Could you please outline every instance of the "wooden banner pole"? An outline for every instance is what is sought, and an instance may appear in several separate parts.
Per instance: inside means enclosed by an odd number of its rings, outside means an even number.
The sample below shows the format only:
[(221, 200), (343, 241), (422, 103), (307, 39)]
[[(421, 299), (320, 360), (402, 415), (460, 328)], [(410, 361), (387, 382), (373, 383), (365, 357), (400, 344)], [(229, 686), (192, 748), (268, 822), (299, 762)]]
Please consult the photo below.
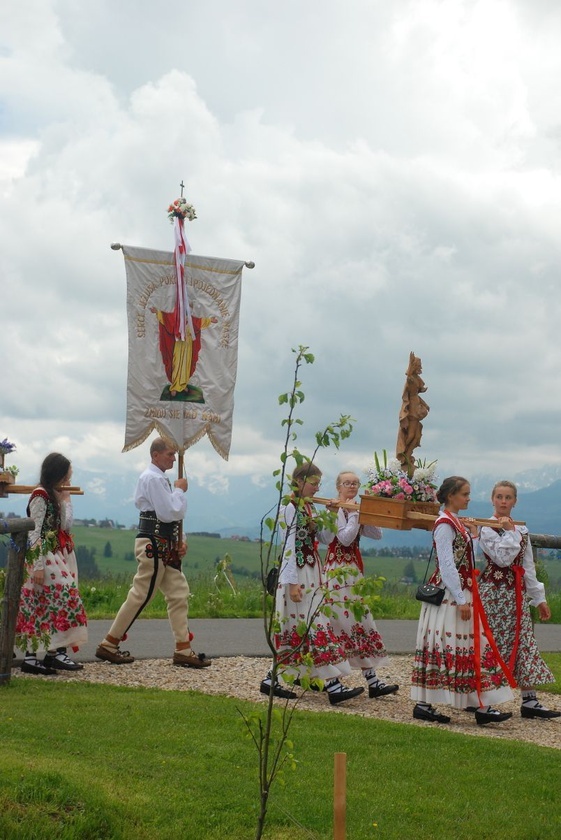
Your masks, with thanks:
[[(180, 479), (184, 478), (184, 451), (180, 451), (178, 454), (178, 478)], [(181, 520), (179, 525), (178, 534), (178, 548), (181, 548), (183, 541), (183, 521)]]

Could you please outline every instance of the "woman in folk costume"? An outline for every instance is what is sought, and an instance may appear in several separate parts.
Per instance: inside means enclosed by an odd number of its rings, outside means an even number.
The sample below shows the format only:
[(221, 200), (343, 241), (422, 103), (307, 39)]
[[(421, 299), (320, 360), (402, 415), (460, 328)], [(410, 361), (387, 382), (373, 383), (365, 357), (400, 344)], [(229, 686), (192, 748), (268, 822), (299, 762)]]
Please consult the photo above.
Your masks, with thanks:
[(468, 507), (470, 499), (470, 485), (465, 478), (454, 476), (445, 479), (437, 493), (437, 499), (444, 506), (435, 523), (433, 531), (433, 543), (436, 560), (436, 569), (429, 582), (445, 587), (444, 597), (440, 606), (423, 603), (419, 620), (412, 680), (411, 698), (416, 702), (413, 713), (413, 718), (447, 724), (451, 717), (438, 713), (431, 703), (445, 703), (457, 709), (469, 710), (475, 708), (476, 721), (479, 725), (507, 720), (513, 714), (499, 712), (489, 704), (510, 701), (513, 697), (497, 653), (496, 645), (483, 634), (482, 626), (485, 622), (481, 612), (475, 586), (473, 539), (477, 538), (477, 527), (473, 521), (458, 519), (459, 511)]
[[(399, 686), (394, 684), (386, 684), (377, 677), (376, 668), (387, 663), (387, 656), (383, 641), (370, 611), (360, 596), (352, 592), (353, 585), (364, 576), (364, 568), (359, 546), (360, 536), (381, 540), (382, 532), (377, 526), (360, 526), (358, 511), (349, 511), (337, 506), (335, 501), (332, 509), (337, 511), (337, 530), (329, 546), (324, 565), (329, 590), (334, 594), (331, 602), (334, 613), (331, 617), (333, 629), (344, 649), (347, 660), (352, 668), (361, 669), (368, 686), (369, 698), (377, 698), (398, 692)], [(360, 481), (354, 473), (347, 471), (339, 474), (336, 480), (336, 488), (338, 492), (338, 502), (351, 502), (356, 496), (360, 487)], [(360, 602), (362, 615), (356, 619), (352, 607), (352, 602)], [(328, 575), (327, 572), (339, 572), (339, 575)]]
[[(298, 684), (301, 677), (324, 680), (330, 704), (334, 705), (360, 695), (364, 688), (345, 689), (338, 678), (351, 672), (345, 657), (345, 653), (333, 631), (331, 620), (322, 613), (322, 605), (325, 595), (322, 586), (324, 582), (318, 550), (318, 539), (327, 544), (332, 538), (331, 531), (318, 531), (314, 518), (313, 496), (319, 489), (322, 473), (314, 464), (306, 462), (295, 468), (292, 476), (293, 498), (280, 512), (283, 538), (283, 548), (275, 601), (275, 617), (279, 627), (274, 638), (281, 673), (295, 677)], [(260, 685), (260, 692), (287, 699), (295, 699), (297, 694), (273, 682), (270, 673)], [(311, 656), (311, 667), (305, 661)], [(307, 626), (307, 631), (302, 633), (302, 626)]]
[(510, 516), (517, 500), (517, 488), (511, 481), (501, 481), (494, 486), (491, 498), (494, 508), (493, 518), (497, 518), (500, 529), (482, 527), (480, 537), (480, 547), (487, 563), (480, 579), (479, 587), (481, 599), (492, 632), (501, 654), (513, 673), (522, 693), (521, 716), (525, 718), (539, 718), (546, 719), (560, 717), (561, 712), (548, 709), (538, 701), (534, 686), (555, 682), (555, 678), (540, 655), (534, 634), (529, 606), (535, 606), (542, 621), (550, 620), (551, 613), (545, 597), (545, 586), (537, 580), (533, 554), (527, 527), (515, 526)]
[[(73, 519), (72, 506), (68, 489), (72, 473), (70, 461), (60, 453), (50, 453), (42, 463), (40, 483), (31, 494), (26, 514), (35, 521), (35, 526), (29, 537), (29, 549), (26, 555), (26, 568), (27, 578), (22, 587), (16, 627), (16, 645), (26, 651), (21, 670), (26, 673), (44, 675), (56, 674), (58, 670), (80, 670), (84, 666), (73, 661), (66, 653), (69, 646), (76, 652), (87, 640), (87, 619), (77, 586), (77, 565), (72, 537), (69, 532)], [(42, 662), (37, 657), (37, 650), (46, 648), (47, 652)]]

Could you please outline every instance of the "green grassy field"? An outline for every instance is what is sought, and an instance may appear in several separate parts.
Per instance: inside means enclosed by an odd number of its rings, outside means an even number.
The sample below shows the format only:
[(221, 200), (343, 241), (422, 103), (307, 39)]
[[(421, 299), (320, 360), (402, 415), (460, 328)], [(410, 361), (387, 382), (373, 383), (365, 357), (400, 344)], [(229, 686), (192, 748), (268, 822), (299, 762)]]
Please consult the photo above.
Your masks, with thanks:
[[(222, 558), (226, 553), (231, 556), (233, 568), (256, 574), (260, 568), (260, 546), (258, 542), (252, 542), (188, 535), (188, 551), (184, 564), (185, 569), (197, 572), (211, 572), (217, 560)], [(73, 530), (76, 546), (82, 545), (89, 549), (95, 549), (95, 561), (101, 573), (116, 576), (130, 573), (134, 566), (132, 555), (136, 530), (115, 530), (96, 527), (77, 526)], [(366, 573), (385, 577), (390, 582), (399, 581), (403, 576), (404, 569), (411, 562), (411, 558), (403, 557), (372, 557), (364, 556)], [(544, 562), (552, 591), (558, 590), (557, 581), (561, 579), (561, 560), (549, 559)], [(427, 560), (414, 560), (413, 564), (418, 580), (423, 578)], [(112, 556), (107, 558), (104, 554), (108, 542), (111, 547)]]
[[(72, 529), (76, 547), (83, 545), (90, 550), (95, 549), (95, 561), (102, 575), (120, 576), (134, 573), (135, 564), (133, 555), (136, 530), (122, 530), (80, 526)], [(217, 560), (222, 558), (227, 552), (232, 557), (233, 565), (249, 572), (258, 572), (260, 568), (259, 551), (260, 547), (258, 543), (187, 535), (188, 553), (184, 561), (184, 569), (203, 573), (212, 571)], [(104, 556), (108, 542), (111, 547), (112, 557)]]
[[(262, 614), (260, 574), (260, 544), (252, 542), (187, 535), (189, 548), (183, 566), (191, 586), (192, 594), (190, 608), (190, 617), (256, 617)], [(97, 579), (80, 569), (81, 591), (89, 618), (111, 618), (121, 605), (136, 569), (133, 553), (135, 530), (113, 530), (94, 527), (76, 527), (74, 532), (78, 555), (82, 546), (90, 552), (95, 551), (94, 559), (102, 579)], [(364, 557), (366, 574), (385, 578), (380, 600), (373, 609), (376, 618), (417, 619), (421, 606), (414, 598), (416, 584), (407, 585), (399, 583), (412, 559), (404, 557)], [(237, 593), (232, 592), (225, 578), (221, 577), (215, 583), (216, 563), (227, 554), (231, 557), (231, 572)], [(554, 623), (561, 623), (561, 592), (552, 591), (551, 586), (547, 593)], [(166, 616), (164, 599), (159, 593), (143, 614), (145, 618)], [(419, 560), (412, 563), (418, 581), (422, 580), (426, 566), (426, 560)], [(553, 580), (561, 561), (548, 561), (548, 573)], [(106, 556), (109, 544), (111, 556)]]
[[(60, 684), (32, 678), (17, 678), (0, 690), (0, 836), (9, 840), (200, 840), (247, 840), (254, 836), (257, 804), (256, 753), (244, 734), (238, 709), (253, 710), (257, 704), (198, 693), (71, 683)], [(291, 732), (298, 769), (287, 772), (286, 786), (274, 786), (265, 837), (271, 840), (329, 840), (333, 837), (333, 754), (341, 751), (347, 754), (347, 837), (351, 840), (454, 840), (459, 837), (469, 840), (557, 840), (561, 835), (561, 767), (558, 750), (484, 736), (472, 737), (435, 728), (411, 726), (329, 712), (296, 712)]]
[[(260, 546), (258, 542), (253, 542), (187, 535), (188, 552), (184, 562), (184, 569), (205, 573), (213, 570), (216, 562), (226, 554), (231, 556), (235, 576), (244, 577), (238, 570), (245, 570), (246, 574), (257, 574), (260, 569)], [(101, 573), (116, 576), (130, 574), (135, 565), (132, 556), (136, 531), (79, 526), (73, 529), (76, 546), (82, 545), (89, 549), (95, 549), (95, 561)], [(402, 578), (405, 567), (412, 561), (410, 557), (372, 557), (364, 556), (365, 569), (368, 574), (383, 576), (390, 582), (397, 582)], [(549, 559), (544, 562), (552, 592), (558, 589), (557, 583), (561, 578), (561, 560)], [(413, 560), (417, 579), (422, 580), (426, 565), (426, 560)], [(108, 542), (111, 547), (112, 557), (103, 556)]]

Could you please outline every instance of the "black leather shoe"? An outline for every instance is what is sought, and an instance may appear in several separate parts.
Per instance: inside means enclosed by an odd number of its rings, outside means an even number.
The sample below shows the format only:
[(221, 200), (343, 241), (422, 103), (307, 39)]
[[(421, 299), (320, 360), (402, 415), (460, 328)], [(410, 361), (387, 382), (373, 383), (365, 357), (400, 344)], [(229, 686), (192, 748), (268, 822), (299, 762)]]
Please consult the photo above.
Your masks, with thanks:
[(344, 689), (338, 692), (328, 692), (329, 700), (332, 705), (336, 705), (342, 702), (344, 702), (358, 696), (363, 693), (364, 689), (363, 687), (359, 687), (355, 688), (349, 689)]
[(369, 686), (369, 698), (376, 698), (396, 693), (399, 690), (399, 686), (396, 684), (392, 684), (388, 685), (383, 683), (379, 683), (375, 686)]
[[(327, 691), (325, 684), (325, 682), (322, 688), (312, 682), (309, 687), (309, 691), (310, 690), (317, 692), (320, 692)], [(293, 684), (296, 686), (301, 687), (301, 680), (298, 678), (296, 678)]]
[(44, 656), (43, 663), (47, 668), (56, 670), (73, 671), (83, 670), (83, 665), (72, 660), (64, 653), (58, 653), (55, 655), (51, 654), (47, 654)]
[(484, 712), (478, 709), (475, 713), (475, 718), (478, 725), (485, 725), (489, 723), (497, 723), (505, 721), (512, 717), (512, 713), (508, 712), (502, 713), (494, 711), (495, 712)]
[(551, 719), (561, 717), (561, 712), (547, 709), (543, 707), (532, 707), (522, 704), (521, 707), (521, 717), (526, 718), (532, 718)]
[(438, 723), (446, 724), (450, 722), (451, 718), (448, 716), (438, 713), (431, 705), (428, 709), (415, 704), (413, 711), (413, 716), (415, 719)]
[[(282, 688), (279, 683), (276, 683), (273, 688), (273, 696), (283, 699), (297, 699), (297, 694), (287, 689)], [(263, 680), (260, 685), (260, 692), (265, 695), (269, 696), (271, 692), (271, 685)]]
[(33, 662), (26, 661), (24, 660), (21, 665), (21, 671), (24, 673), (47, 676), (57, 674), (56, 670), (46, 666), (37, 660)]

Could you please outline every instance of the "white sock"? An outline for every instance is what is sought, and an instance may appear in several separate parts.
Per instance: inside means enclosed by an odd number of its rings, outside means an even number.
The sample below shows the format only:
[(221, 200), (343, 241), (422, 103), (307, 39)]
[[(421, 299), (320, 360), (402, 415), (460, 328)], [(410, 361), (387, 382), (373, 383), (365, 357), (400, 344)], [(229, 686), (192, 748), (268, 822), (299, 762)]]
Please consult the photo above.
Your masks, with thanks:
[(536, 692), (529, 690), (522, 690), (522, 704), (527, 706), (536, 708), (540, 706), (539, 701), (538, 703)]
[(326, 688), (327, 692), (331, 694), (339, 693), (343, 691), (343, 687), (339, 679), (335, 678), (326, 684)]
[(372, 668), (367, 670), (363, 671), (363, 675), (369, 687), (374, 687), (380, 684), (381, 682), (377, 676), (375, 669)]

